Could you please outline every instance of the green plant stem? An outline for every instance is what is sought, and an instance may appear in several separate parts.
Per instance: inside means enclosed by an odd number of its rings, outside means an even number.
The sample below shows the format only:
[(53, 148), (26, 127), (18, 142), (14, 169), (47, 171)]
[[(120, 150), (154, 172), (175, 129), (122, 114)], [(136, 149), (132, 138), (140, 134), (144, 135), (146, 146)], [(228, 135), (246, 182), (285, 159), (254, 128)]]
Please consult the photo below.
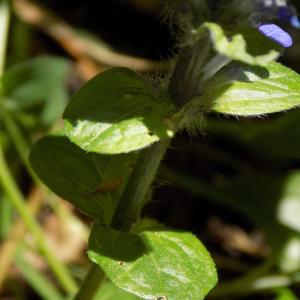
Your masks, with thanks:
[[(16, 264), (18, 268), (19, 269), (26, 280), (32, 287), (41, 297), (42, 299), (47, 300), (63, 300), (64, 298), (53, 284), (40, 272), (36, 269), (20, 255), (17, 255), (16, 260)], [(25, 249), (20, 249), (23, 250)]]
[[(140, 156), (136, 163), (128, 182), (113, 216), (111, 224), (113, 228), (124, 231), (129, 231), (134, 223), (139, 219), (141, 211), (147, 201), (147, 194), (157, 172), (160, 163), (164, 155), (170, 144), (171, 139), (166, 139), (158, 142), (141, 152)], [(203, 44), (197, 43), (189, 49), (184, 49), (178, 59), (172, 75), (170, 79), (168, 90), (174, 103), (179, 107), (183, 105), (193, 94), (195, 90), (195, 77), (197, 77), (197, 73), (201, 68), (210, 49), (208, 39)], [(96, 270), (97, 266), (93, 266), (74, 300), (92, 300), (95, 294), (98, 290), (103, 280), (104, 276), (102, 272)], [(94, 283), (91, 287), (87, 281), (88, 279)], [(95, 290), (91, 291), (92, 287)]]
[(4, 239), (7, 235), (11, 227), (12, 221), (12, 206), (10, 202), (8, 201), (4, 195), (0, 195), (2, 196), (0, 200), (0, 240)]
[[(132, 228), (130, 227), (139, 219), (141, 210), (147, 201), (147, 194), (156, 174), (160, 163), (170, 143), (169, 139), (161, 141), (142, 151), (137, 161), (121, 198), (112, 219), (111, 225), (116, 229), (128, 231)], [(93, 265), (82, 284), (80, 289), (74, 300), (92, 300), (102, 283), (104, 278), (104, 273), (97, 265)]]
[(0, 76), (1, 78), (4, 72), (6, 56), (7, 45), (9, 28), (10, 20), (10, 1), (8, 0), (0, 0)]
[(40, 182), (38, 178), (32, 169), (28, 160), (28, 155), (29, 147), (27, 143), (24, 138), (22, 133), (14, 119), (11, 115), (10, 112), (3, 108), (2, 113), (1, 111), (2, 120), (10, 137), (11, 138), (20, 157), (24, 165), (29, 173), (35, 184), (41, 185), (40, 184)]
[(102, 283), (104, 281), (105, 275), (104, 273), (98, 265), (95, 264), (94, 263), (88, 273), (84, 279), (78, 292), (74, 300), (92, 300), (96, 294)]
[(121, 230), (129, 231), (131, 227), (139, 218), (141, 210), (146, 202), (146, 196), (150, 186), (153, 181), (158, 169), (160, 163), (170, 143), (170, 139), (165, 139), (142, 151), (139, 158), (136, 163), (123, 194), (116, 209), (112, 222), (112, 227)]
[[(21, 218), (12, 226), (12, 227), (6, 237), (5, 241), (3, 241), (0, 250), (0, 264), (1, 268), (0, 277), (0, 289), (2, 288), (4, 281), (9, 273), (10, 267), (17, 250), (20, 241), (22, 241), (27, 228), (25, 224)], [(36, 188), (28, 197), (26, 204), (32, 215), (35, 216), (37, 211), (42, 203), (42, 193)], [(10, 201), (5, 201), (8, 203), (11, 205)]]
[(172, 75), (170, 79), (169, 88), (169, 92), (172, 99), (175, 104), (179, 107), (185, 104), (190, 98), (195, 96), (195, 92), (198, 90), (199, 82), (199, 77), (200, 71), (204, 64), (210, 54), (210, 43), (209, 36), (203, 40), (196, 42), (194, 45), (185, 47), (182, 51), (178, 59)]
[(67, 293), (72, 294), (76, 289), (76, 285), (73, 279), (69, 274), (68, 270), (56, 258), (48, 247), (45, 240), (43, 232), (27, 208), (25, 200), (16, 183), (15, 182), (6, 162), (0, 140), (0, 183), (8, 198), (11, 202), (22, 218), (24, 222), (32, 234), (41, 253), (45, 258), (54, 273)]
[(208, 80), (211, 78), (220, 70), (225, 66), (229, 64), (232, 60), (233, 59), (224, 56), (220, 54), (218, 54), (212, 58), (203, 69), (203, 71), (202, 69), (203, 75), (201, 79), (201, 84), (199, 85), (202, 85)]

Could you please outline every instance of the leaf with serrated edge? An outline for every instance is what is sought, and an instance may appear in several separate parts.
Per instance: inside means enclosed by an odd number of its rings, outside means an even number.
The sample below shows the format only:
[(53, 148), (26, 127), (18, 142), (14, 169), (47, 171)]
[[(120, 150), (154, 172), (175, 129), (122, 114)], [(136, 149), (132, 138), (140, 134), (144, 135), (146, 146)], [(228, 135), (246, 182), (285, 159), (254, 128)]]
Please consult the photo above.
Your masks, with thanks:
[(70, 140), (86, 151), (107, 154), (125, 153), (143, 148), (161, 139), (167, 138), (173, 135), (172, 126), (168, 120), (167, 115), (173, 109), (173, 105), (165, 99), (160, 99), (155, 92), (145, 80), (136, 73), (126, 68), (115, 68), (104, 72), (95, 77), (86, 84), (74, 95), (64, 114), (66, 133)]
[(90, 259), (104, 270), (107, 276), (115, 285), (136, 295), (144, 299), (160, 299), (179, 300), (185, 299), (194, 300), (202, 300), (215, 285), (217, 281), (217, 276), (214, 264), (208, 252), (198, 239), (190, 233), (169, 230), (164, 228), (157, 230), (151, 230), (140, 232), (139, 235), (121, 232), (108, 228), (99, 225), (95, 225), (90, 238), (88, 255)]

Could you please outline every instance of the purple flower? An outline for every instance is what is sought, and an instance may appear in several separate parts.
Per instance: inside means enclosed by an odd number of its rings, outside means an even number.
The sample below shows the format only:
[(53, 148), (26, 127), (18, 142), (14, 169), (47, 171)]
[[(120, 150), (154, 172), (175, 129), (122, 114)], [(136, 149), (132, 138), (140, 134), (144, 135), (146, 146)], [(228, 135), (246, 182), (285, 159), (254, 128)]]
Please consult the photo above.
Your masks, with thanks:
[(280, 27), (272, 23), (267, 23), (272, 19), (277, 19), (284, 22), (288, 22), (292, 26), (300, 29), (300, 21), (298, 18), (296, 10), (293, 6), (289, 5), (286, 0), (256, 0), (257, 9), (259, 9), (255, 12), (259, 14), (259, 10), (262, 14), (261, 18), (265, 15), (267, 22), (262, 22), (264, 23), (257, 26), (260, 32), (269, 38), (286, 48), (291, 47), (293, 43), (291, 36)]
[(269, 38), (273, 40), (279, 44), (286, 48), (291, 47), (293, 43), (293, 41), (290, 35), (278, 26), (274, 24), (263, 24), (258, 27), (260, 32)]

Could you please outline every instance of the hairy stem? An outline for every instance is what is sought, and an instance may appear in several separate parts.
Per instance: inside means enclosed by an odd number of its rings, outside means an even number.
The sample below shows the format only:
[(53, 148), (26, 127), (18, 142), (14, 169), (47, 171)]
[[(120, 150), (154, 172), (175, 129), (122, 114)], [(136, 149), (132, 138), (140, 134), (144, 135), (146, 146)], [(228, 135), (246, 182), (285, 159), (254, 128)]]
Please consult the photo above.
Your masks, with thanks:
[[(141, 210), (146, 203), (146, 196), (151, 184), (153, 181), (157, 172), (159, 165), (169, 145), (170, 141), (169, 139), (165, 139), (142, 151), (139, 158), (136, 163), (128, 182), (114, 214), (111, 224), (113, 228), (125, 231), (129, 231), (131, 227), (139, 218)], [(92, 300), (102, 283), (104, 278), (104, 273), (97, 265), (93, 265), (83, 282), (79, 291), (74, 300)]]
[[(111, 226), (116, 229), (124, 231), (129, 231), (134, 223), (139, 219), (141, 211), (147, 201), (147, 194), (157, 172), (160, 163), (166, 151), (170, 144), (170, 139), (166, 139), (160, 141), (148, 148), (142, 151), (131, 175), (112, 219)], [(184, 105), (193, 95), (196, 90), (196, 86), (197, 79), (210, 51), (209, 39), (208, 38), (203, 42), (196, 42), (194, 45), (183, 48), (178, 58), (172, 75), (169, 82), (168, 91), (174, 103), (177, 107)], [(104, 275), (100, 270), (96, 271), (97, 266), (93, 266), (87, 277), (83, 283), (75, 300), (92, 300), (95, 294), (103, 281)], [(92, 280), (92, 285), (87, 281)], [(97, 282), (97, 275), (98, 277), (98, 285)], [(87, 289), (94, 289), (93, 291)]]
[(207, 37), (201, 41), (197, 41), (194, 45), (185, 47), (181, 52), (176, 63), (173, 73), (170, 79), (169, 88), (169, 92), (172, 99), (176, 106), (180, 107), (186, 103), (190, 98), (194, 97), (199, 85), (199, 77), (201, 73), (200, 71), (210, 55), (210, 42), (209, 37)]
[(91, 268), (85, 278), (74, 300), (92, 300), (100, 287), (105, 277), (104, 273), (98, 265), (94, 264), (93, 264)]
[(112, 221), (112, 227), (121, 230), (129, 231), (131, 227), (139, 218), (141, 210), (146, 203), (146, 195), (149, 190), (149, 188), (154, 179), (161, 161), (170, 143), (170, 139), (165, 139), (142, 151), (133, 171), (118, 205)]

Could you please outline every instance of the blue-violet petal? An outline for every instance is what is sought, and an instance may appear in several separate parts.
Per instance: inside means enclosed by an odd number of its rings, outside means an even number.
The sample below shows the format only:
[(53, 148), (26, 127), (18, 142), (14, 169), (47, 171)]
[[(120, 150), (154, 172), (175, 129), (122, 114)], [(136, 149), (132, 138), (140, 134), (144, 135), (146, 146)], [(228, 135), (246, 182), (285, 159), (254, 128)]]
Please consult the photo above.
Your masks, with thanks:
[(293, 41), (290, 35), (278, 26), (274, 24), (264, 24), (259, 26), (259, 31), (263, 34), (281, 45), (286, 48), (291, 47), (293, 43)]

